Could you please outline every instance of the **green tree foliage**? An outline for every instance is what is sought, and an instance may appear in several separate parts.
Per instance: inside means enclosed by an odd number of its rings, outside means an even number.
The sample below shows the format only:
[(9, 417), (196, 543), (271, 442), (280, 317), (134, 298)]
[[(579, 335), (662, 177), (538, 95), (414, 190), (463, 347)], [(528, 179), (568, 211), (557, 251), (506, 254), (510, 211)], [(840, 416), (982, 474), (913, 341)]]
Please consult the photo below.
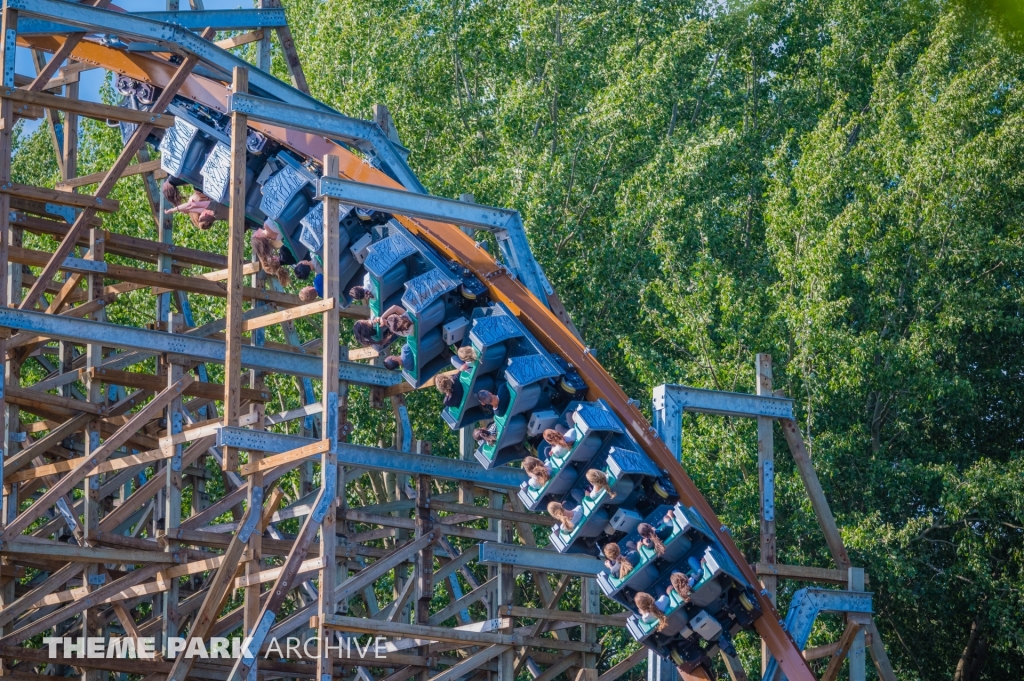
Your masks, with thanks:
[[(450, 196), (472, 191), (478, 201), (522, 211), (535, 252), (590, 346), (627, 391), (644, 401), (653, 386), (667, 381), (723, 390), (753, 391), (755, 352), (772, 353), (776, 386), (796, 400), (801, 428), (855, 564), (866, 566), (879, 625), (899, 679), (1014, 679), (1024, 662), (1024, 463), (1020, 449), (1024, 357), (1021, 289), (1024, 144), (1020, 8), (1010, 1), (842, 0), (701, 2), (697, 0), (447, 1), (288, 0), (286, 9), (314, 96), (351, 115), (369, 117), (374, 102), (389, 105), (413, 166), (432, 193)], [(683, 440), (684, 463), (752, 561), (758, 556), (755, 427), (743, 421), (687, 416)], [(779, 562), (832, 565), (797, 475), (777, 434)], [(409, 397), (417, 437), (434, 441), (436, 454), (454, 455), (456, 441), (438, 424), (436, 394)], [(392, 440), (388, 412), (371, 409), (367, 394), (353, 391), (354, 440), (370, 444)], [(42, 135), (24, 141), (18, 167), (34, 177), (47, 176)], [(604, 634), (606, 665), (629, 654), (628, 636), (615, 629)], [(811, 645), (837, 640), (842, 623), (825, 620), (814, 632)], [(351, 497), (354, 505), (373, 498), (381, 481), (363, 480)], [(96, 129), (94, 156), (115, 153), (112, 135)], [(749, 639), (740, 651), (748, 670), (758, 669), (757, 648)], [(294, 387), (281, 383), (282, 408), (298, 405)], [(183, 228), (181, 242), (196, 246), (204, 236)], [(287, 80), (284, 62), (275, 53), (274, 73)], [(798, 584), (782, 584), (782, 605)]]
[[(877, 600), (880, 627), (901, 678), (1006, 679), (1022, 663), (1022, 467), (1019, 451), (1021, 352), (1021, 74), (1015, 3), (863, 2), (482, 2), (418, 3), (294, 0), (289, 5), (314, 94), (349, 114), (367, 116), (373, 102), (387, 102), (423, 182), (436, 194), (474, 193), (480, 202), (512, 206), (523, 212), (535, 251), (587, 340), (624, 386), (639, 398), (661, 381), (750, 392), (756, 351), (774, 354), (776, 386), (795, 398), (813, 458), (856, 563), (866, 565)], [(691, 417), (685, 427), (684, 461), (753, 559), (757, 543), (754, 434), (751, 424)], [(779, 455), (780, 559), (786, 562), (831, 563), (794, 469)], [(838, 628), (826, 624), (815, 635), (818, 642), (836, 639)]]

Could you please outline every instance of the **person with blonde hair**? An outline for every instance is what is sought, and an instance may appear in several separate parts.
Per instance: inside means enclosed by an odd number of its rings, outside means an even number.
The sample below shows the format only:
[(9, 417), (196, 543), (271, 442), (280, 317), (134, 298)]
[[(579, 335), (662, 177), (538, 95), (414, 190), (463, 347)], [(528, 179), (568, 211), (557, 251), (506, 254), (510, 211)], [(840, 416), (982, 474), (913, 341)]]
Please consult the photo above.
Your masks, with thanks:
[(269, 275), (276, 277), (283, 287), (291, 281), (288, 269), (283, 266), (278, 252), (279, 246), (275, 246), (270, 236), (260, 234), (261, 230), (255, 230), (250, 239), (253, 253), (260, 263), (263, 270)]
[(638, 534), (640, 535), (640, 544), (654, 550), (655, 554), (660, 557), (666, 552), (666, 548), (663, 542), (657, 535), (653, 527), (647, 523), (640, 523), (637, 527)]
[(657, 605), (653, 596), (645, 592), (638, 592), (634, 598), (634, 602), (641, 616), (642, 621), (649, 623), (657, 621), (657, 626), (656, 631), (662, 631), (667, 627), (668, 623), (666, 615)]
[(547, 510), (550, 516), (558, 522), (554, 529), (567, 533), (573, 532), (583, 516), (583, 510), (582, 506), (577, 506), (571, 511), (567, 510), (561, 502), (551, 501), (547, 506)]
[(575, 428), (571, 428), (563, 434), (554, 429), (547, 429), (543, 431), (542, 438), (550, 445), (549, 452), (549, 456), (553, 458), (561, 458), (571, 451), (572, 446), (576, 439), (576, 433)]
[(469, 372), (478, 358), (476, 351), (471, 345), (458, 348), (456, 355), (451, 358), (452, 365), (461, 372)]
[(461, 381), (456, 378), (452, 373), (447, 374), (440, 374), (435, 379), (435, 385), (440, 392), (444, 395), (443, 406), (456, 408), (461, 405), (464, 394), (464, 388)]
[(616, 495), (609, 485), (608, 477), (604, 472), (597, 469), (589, 469), (585, 475), (586, 479), (590, 483), (591, 488), (587, 496), (592, 499), (596, 499), (602, 491), (606, 492), (610, 498), (614, 498)]
[[(202, 229), (209, 229), (213, 224), (215, 220), (227, 220), (226, 207), (211, 200), (212, 199), (201, 191), (195, 190), (185, 203), (178, 204), (166, 210), (164, 214), (171, 214), (178, 213), (187, 214), (195, 227)], [(165, 192), (165, 198), (169, 198), (168, 193), (177, 197), (177, 187), (170, 186), (172, 191)]]
[(618, 544), (614, 543), (607, 543), (603, 549), (603, 553), (607, 559), (603, 562), (608, 569), (609, 575), (614, 576), (618, 579), (624, 579), (633, 569), (632, 553), (623, 554)]
[(550, 479), (551, 473), (551, 469), (537, 458), (532, 456), (526, 456), (522, 463), (522, 468), (529, 476), (528, 486), (535, 491), (542, 489), (547, 484)]
[(681, 572), (673, 572), (670, 577), (670, 583), (669, 592), (674, 591), (684, 603), (688, 603), (692, 593), (691, 585), (688, 576)]

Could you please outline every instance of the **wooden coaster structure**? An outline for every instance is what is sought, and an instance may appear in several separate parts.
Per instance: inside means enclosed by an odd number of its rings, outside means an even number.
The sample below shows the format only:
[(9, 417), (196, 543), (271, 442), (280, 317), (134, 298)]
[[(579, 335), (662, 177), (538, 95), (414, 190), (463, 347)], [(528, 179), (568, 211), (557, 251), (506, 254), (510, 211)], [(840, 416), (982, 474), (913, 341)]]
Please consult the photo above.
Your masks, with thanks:
[[(569, 361), (586, 383), (587, 400), (602, 400), (710, 529), (752, 585), (764, 575), (755, 626), (771, 656), (792, 681), (815, 678), (772, 604), (775, 577), (847, 583), (850, 565), (805, 452), (801, 469), (839, 569), (830, 571), (774, 565), (774, 527), (765, 527), (762, 562), (750, 567), (666, 444), (588, 351), (527, 248), (517, 213), (429, 197), (411, 172), (384, 107), (374, 122), (348, 118), (311, 99), (281, 8), (270, 0), (251, 10), (176, 12), (133, 14), (107, 9), (107, 0), (79, 4), (57, 0), (6, 0), (0, 42), (4, 81), (0, 94), (0, 326), (5, 373), (0, 412), (6, 434), (0, 469), (0, 674), (23, 679), (79, 675), (97, 681), (112, 673), (157, 679), (330, 678), (397, 681), (534, 677), (613, 681), (646, 658), (645, 647), (598, 675), (598, 628), (624, 626), (627, 614), (603, 615), (593, 556), (537, 548), (533, 526), (551, 526), (549, 517), (527, 512), (517, 494), (524, 477), (518, 468), (478, 465), (465, 429), (461, 460), (431, 455), (429, 444), (414, 439), (403, 397), (413, 387), (372, 353), (340, 346), (341, 318), (366, 318), (367, 307), (344, 307), (337, 230), (324, 229), (323, 300), (307, 304), (269, 282), (257, 263), (244, 262), (247, 140), (252, 130), (319, 165), (323, 225), (337, 225), (344, 203), (387, 211), (408, 231), (474, 277), (550, 351)], [(158, 184), (163, 175), (147, 140), (174, 125), (176, 97), (195, 102), (230, 118), (228, 253), (208, 253), (177, 245)], [(235, 632), (256, 639), (255, 649), (288, 635), (334, 643), (266, 658), (255, 651), (230, 659), (197, 659), (183, 655), (130, 660), (50, 655), (39, 636), (208, 640)], [(12, 130), (20, 118), (46, 118), (63, 178), (56, 190), (11, 182)], [(120, 178), (143, 177), (160, 238), (148, 241), (103, 230), (102, 216), (120, 210), (109, 194)], [(77, 177), (79, 116), (131, 125), (122, 152), (106, 172)], [(145, 110), (104, 105), (78, 99), (77, 74), (100, 67), (160, 92)], [(393, 408), (397, 432), (393, 449), (349, 444), (348, 393), (368, 387), (377, 406)], [(144, 288), (155, 295), (152, 329), (105, 324), (105, 309), (126, 293)], [(266, 377), (284, 375), (302, 385), (303, 408), (268, 414)], [(352, 509), (344, 494), (368, 471), (387, 483), (386, 500)], [(225, 318), (195, 326), (189, 301), (207, 295), (226, 299)], [(371, 660), (355, 656), (340, 636), (386, 636), (392, 645)], [(270, 31), (276, 32), (292, 79), (291, 87), (269, 76)], [(853, 618), (823, 677), (832, 680), (866, 621)], [(505, 264), (499, 264), (456, 224), (496, 234)], [(51, 254), (22, 247), (25, 232), (55, 236), (61, 243)], [(33, 50), (38, 73), (24, 77), (15, 70), (15, 45)], [(322, 337), (300, 339), (294, 321), (321, 315)], [(525, 572), (543, 607), (525, 607), (515, 579)], [(792, 418), (780, 420), (798, 463), (803, 442)], [(761, 470), (771, 441), (771, 418), (759, 417)], [(278, 486), (282, 476), (298, 468), (302, 484), (295, 495)], [(41, 365), (49, 375), (31, 385), (21, 384), (29, 362)], [(206, 461), (218, 461), (223, 491), (213, 496)], [(248, 64), (227, 50), (255, 42), (256, 64)], [(386, 578), (394, 584), (392, 602), (380, 604), (374, 586)], [(559, 609), (566, 590), (579, 590), (580, 612)], [(267, 343), (264, 330), (279, 325), (288, 343)], [(224, 384), (208, 381), (207, 365), (224, 365)], [(279, 523), (300, 518), (296, 534), (282, 534)], [(732, 677), (746, 678), (735, 658), (725, 657)], [(136, 260), (135, 266), (106, 262), (107, 253)], [(154, 374), (127, 370), (153, 358)], [(489, 567), (483, 582), (469, 568), (479, 561)], [(300, 436), (278, 432), (285, 423), (300, 423)], [(486, 618), (473, 621), (476, 604), (485, 604)], [(448, 603), (432, 602), (443, 587)], [(878, 655), (879, 674), (892, 676)]]

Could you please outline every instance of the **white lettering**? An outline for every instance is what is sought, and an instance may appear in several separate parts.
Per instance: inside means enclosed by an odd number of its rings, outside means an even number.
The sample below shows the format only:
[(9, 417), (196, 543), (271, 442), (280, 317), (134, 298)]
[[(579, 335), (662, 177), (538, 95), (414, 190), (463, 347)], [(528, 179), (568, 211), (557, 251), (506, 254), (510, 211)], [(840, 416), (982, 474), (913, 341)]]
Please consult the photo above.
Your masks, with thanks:
[(301, 642), (298, 638), (289, 636), (286, 640), (286, 648), (285, 657), (294, 658), (299, 658), (299, 647)]
[(102, 658), (105, 656), (104, 641), (103, 637), (87, 637), (86, 656), (88, 658)]
[(356, 639), (356, 645), (357, 653), (360, 659), (364, 659), (371, 645), (371, 641), (367, 641), (365, 649), (360, 646), (358, 639)]
[[(310, 657), (319, 656), (320, 652), (319, 643), (319, 639), (315, 636), (307, 638), (303, 642), (302, 646), (305, 656)], [(317, 643), (317, 647), (315, 651), (311, 652), (308, 647), (311, 641), (315, 641)], [(329, 641), (327, 641), (328, 651), (330, 650)], [(340, 653), (340, 646), (339, 651)]]
[(384, 658), (385, 656), (381, 654), (382, 645), (384, 645), (385, 637), (379, 636), (375, 638), (375, 658), (380, 659)]
[(167, 659), (172, 659), (176, 658), (178, 653), (184, 650), (186, 643), (185, 639), (180, 637), (171, 637), (167, 639), (166, 644), (167, 649), (166, 656)]
[(277, 637), (272, 638), (265, 654), (265, 658), (268, 659), (271, 657), (271, 653), (276, 652), (275, 657), (285, 657), (283, 656)]
[(209, 656), (204, 643), (199, 637), (193, 637), (189, 640), (187, 649), (185, 652), (185, 657), (189, 659), (197, 657), (208, 660)]
[(239, 642), (238, 639), (233, 639), (233, 655), (236, 659), (244, 657), (250, 659), (254, 657), (252, 653), (250, 652), (249, 647), (252, 641), (252, 637), (246, 637)]
[(140, 659), (155, 659), (156, 647), (155, 637), (142, 637), (138, 639), (137, 652)]
[(111, 638), (108, 643), (106, 653), (106, 658), (124, 659), (137, 657), (135, 650), (135, 642), (132, 638)]
[(228, 639), (224, 637), (213, 637), (210, 641), (210, 656), (213, 658), (222, 658), (226, 659), (230, 657), (230, 653), (229, 649), (230, 643)]
[(56, 652), (58, 643), (62, 643), (62, 639), (58, 637), (44, 637), (43, 641), (48, 647), (48, 653), (50, 658), (52, 659), (57, 657), (57, 652)]

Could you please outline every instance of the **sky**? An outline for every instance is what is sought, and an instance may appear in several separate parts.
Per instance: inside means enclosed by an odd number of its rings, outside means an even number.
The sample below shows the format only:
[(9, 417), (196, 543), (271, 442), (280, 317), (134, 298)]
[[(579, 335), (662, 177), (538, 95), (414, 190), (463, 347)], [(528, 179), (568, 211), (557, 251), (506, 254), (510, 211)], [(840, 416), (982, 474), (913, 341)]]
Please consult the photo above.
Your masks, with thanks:
[[(82, 72), (79, 89), (79, 96), (83, 99), (94, 101), (100, 101), (99, 92), (107, 73), (101, 69)], [(166, 9), (166, 0), (115, 0), (114, 4), (128, 11), (162, 11)], [(36, 75), (31, 53), (27, 48), (18, 47), (16, 58), (16, 69), (17, 73), (31, 77)], [(204, 0), (204, 7), (211, 10), (216, 9), (227, 9), (250, 8), (254, 4), (249, 0)], [(36, 121), (25, 121), (24, 133), (29, 133), (33, 131), (40, 125), (44, 123), (44, 118)], [(180, 0), (181, 8), (187, 12), (189, 6), (189, 0)]]

